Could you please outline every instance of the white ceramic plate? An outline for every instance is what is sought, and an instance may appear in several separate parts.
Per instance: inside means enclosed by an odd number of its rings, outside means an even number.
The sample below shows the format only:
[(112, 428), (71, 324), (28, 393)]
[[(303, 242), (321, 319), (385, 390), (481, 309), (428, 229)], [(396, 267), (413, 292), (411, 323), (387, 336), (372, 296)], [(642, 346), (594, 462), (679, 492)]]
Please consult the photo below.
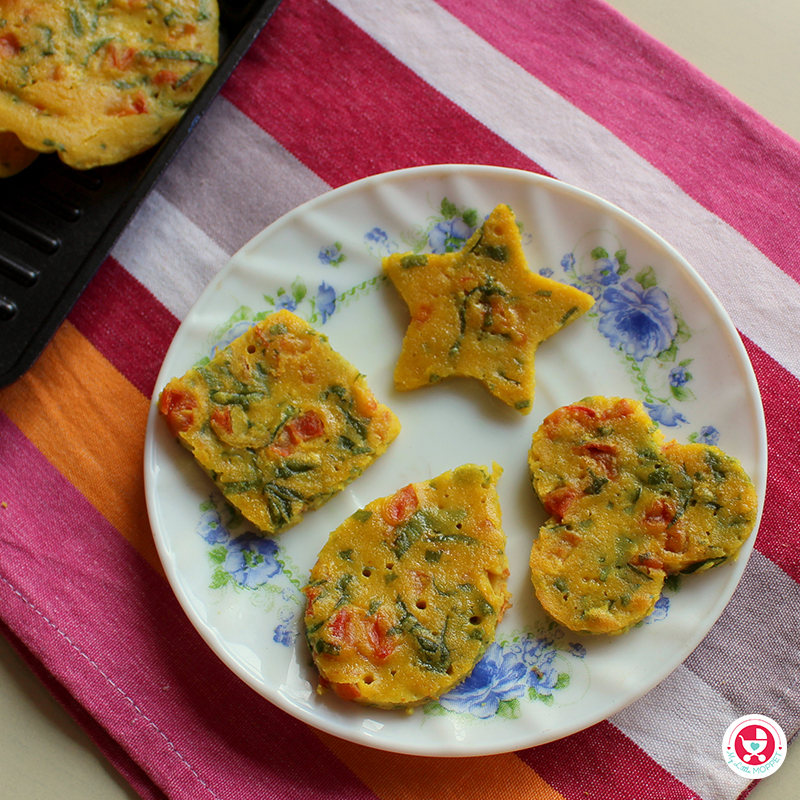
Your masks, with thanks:
[[(656, 685), (686, 658), (717, 619), (737, 585), (752, 548), (753, 535), (736, 563), (682, 579), (664, 594), (651, 618), (622, 637), (580, 637), (549, 622), (534, 597), (527, 568), (529, 546), (545, 516), (529, 484), (526, 461), (531, 435), (551, 410), (593, 394), (627, 396), (646, 401), (668, 438), (713, 442), (741, 460), (763, 498), (766, 475), (766, 432), (756, 381), (737, 333), (715, 297), (685, 260), (649, 229), (609, 203), (563, 183), (521, 171), (475, 166), (447, 166), (410, 169), (369, 178), (325, 194), (279, 219), (238, 252), (204, 292), (179, 329), (165, 359), (155, 391), (277, 307), (289, 307), (327, 334), (332, 345), (366, 374), (374, 393), (397, 413), (404, 429), (386, 454), (336, 498), (276, 539), (261, 538), (232, 514), (212, 484), (168, 433), (153, 404), (147, 432), (145, 467), (148, 508), (159, 552), (173, 589), (194, 625), (220, 658), (253, 689), (300, 720), (338, 736), (383, 750), (454, 757), (512, 751), (557, 739), (611, 716)], [(512, 574), (513, 605), (482, 662), (463, 686), (413, 714), (369, 709), (315, 691), (317, 682), (302, 632), (302, 586), (329, 532), (356, 509), (413, 481), (431, 478), (464, 462), (504, 467), (499, 487)], [(536, 358), (537, 387), (533, 411), (525, 417), (494, 399), (477, 380), (453, 379), (409, 393), (396, 393), (391, 377), (408, 319), (406, 307), (381, 274), (381, 257), (391, 252), (456, 247), (501, 201), (515, 209), (531, 269), (591, 291), (599, 299), (593, 311), (541, 345)], [(677, 331), (668, 352), (651, 353), (645, 331)]]

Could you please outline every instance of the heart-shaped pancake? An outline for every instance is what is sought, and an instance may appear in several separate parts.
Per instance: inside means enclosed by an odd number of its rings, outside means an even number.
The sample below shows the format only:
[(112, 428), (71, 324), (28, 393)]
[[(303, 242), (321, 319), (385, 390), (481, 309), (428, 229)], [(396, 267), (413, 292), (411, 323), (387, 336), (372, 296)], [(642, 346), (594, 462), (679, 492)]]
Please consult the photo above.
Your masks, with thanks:
[(668, 575), (703, 571), (734, 558), (754, 527), (757, 514), (757, 499), (753, 484), (737, 460), (713, 445), (669, 443), (638, 401), (622, 398), (590, 397), (552, 412), (534, 435), (528, 459), (533, 487), (550, 516), (532, 547), (530, 563), (535, 591), (545, 610), (564, 626), (576, 631), (594, 633), (623, 633), (652, 613)]

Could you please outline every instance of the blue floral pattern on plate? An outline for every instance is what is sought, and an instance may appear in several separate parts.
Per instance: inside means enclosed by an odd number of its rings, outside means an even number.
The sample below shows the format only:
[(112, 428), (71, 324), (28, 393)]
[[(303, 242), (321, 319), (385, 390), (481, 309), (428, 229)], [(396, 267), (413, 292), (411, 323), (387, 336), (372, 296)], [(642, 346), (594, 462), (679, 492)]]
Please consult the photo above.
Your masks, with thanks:
[(599, 330), (609, 341), (610, 345), (633, 357), (636, 362), (656, 356), (670, 347), (677, 332), (677, 323), (670, 307), (668, 295), (657, 286), (644, 286), (630, 279), (608, 287), (603, 291), (598, 306), (600, 317)]
[(418, 226), (402, 234), (401, 239), (416, 253), (424, 251), (438, 254), (460, 250), (479, 225), (481, 220), (476, 209), (468, 207), (460, 207), (446, 198), (443, 198), (435, 213), (428, 218), (425, 225)]
[[(689, 403), (696, 397), (690, 386), (693, 376), (689, 368), (692, 358), (679, 359), (679, 349), (692, 338), (692, 332), (663, 288), (659, 286), (657, 272), (649, 265), (635, 270), (627, 259), (627, 250), (622, 247), (611, 253), (602, 246), (596, 246), (583, 254), (575, 248), (561, 257), (560, 266), (565, 278), (574, 286), (592, 295), (597, 302), (586, 317), (597, 320), (598, 330), (624, 361), (635, 388), (652, 419), (663, 427), (675, 427), (688, 424), (689, 420), (683, 408), (676, 407), (676, 403)], [(689, 435), (690, 440), (709, 443), (714, 437), (712, 426), (705, 426), (702, 432)], [(602, 232), (582, 236), (599, 238)]]
[(374, 227), (364, 235), (364, 242), (369, 254), (376, 258), (382, 258), (398, 251), (398, 245), (396, 241), (390, 237), (386, 231), (378, 227)]
[(242, 516), (217, 493), (213, 493), (201, 506), (196, 532), (210, 546), (207, 554), (211, 570), (210, 588), (217, 590), (227, 589), (239, 592), (249, 592), (254, 602), (268, 610), (276, 610), (280, 621), (273, 631), (273, 641), (288, 647), (292, 646), (297, 635), (302, 608), (300, 589), (302, 584), (297, 576), (298, 571), (279, 544), (272, 538), (262, 536), (244, 528), (245, 522)]
[(343, 262), (347, 260), (347, 256), (342, 252), (342, 243), (338, 241), (321, 248), (318, 254), (319, 260), (325, 265), (339, 267)]
[(567, 641), (567, 631), (551, 621), (535, 632), (528, 630), (498, 635), (497, 641), (491, 644), (468, 678), (437, 701), (428, 703), (423, 709), (426, 714), (435, 715), (454, 713), (484, 720), (499, 716), (517, 719), (521, 714), (521, 701), (541, 702), (549, 706), (557, 702), (557, 693), (570, 685), (575, 665), (585, 658), (586, 650), (580, 643)]

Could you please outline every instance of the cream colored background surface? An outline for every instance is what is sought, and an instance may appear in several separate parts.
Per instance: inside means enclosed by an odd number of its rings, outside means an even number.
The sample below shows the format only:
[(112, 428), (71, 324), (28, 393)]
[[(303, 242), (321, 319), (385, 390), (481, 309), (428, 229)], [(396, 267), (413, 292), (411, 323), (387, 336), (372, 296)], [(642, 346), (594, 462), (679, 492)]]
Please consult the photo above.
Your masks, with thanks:
[[(789, 135), (800, 140), (800, 46), (800, 2), (792, 0), (611, 0), (610, 4), (766, 117)], [(114, 770), (90, 740), (44, 689), (4, 639), (0, 638), (0, 797), (24, 800), (135, 800), (138, 796)], [(796, 800), (800, 795), (800, 748), (792, 745), (786, 762), (776, 774), (758, 783), (749, 800)]]

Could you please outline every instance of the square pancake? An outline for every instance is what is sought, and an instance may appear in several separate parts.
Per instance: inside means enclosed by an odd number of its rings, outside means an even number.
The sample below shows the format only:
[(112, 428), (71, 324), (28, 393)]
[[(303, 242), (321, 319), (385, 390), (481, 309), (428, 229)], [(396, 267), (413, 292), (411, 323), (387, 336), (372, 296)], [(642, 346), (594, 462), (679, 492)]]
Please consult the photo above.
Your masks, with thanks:
[(264, 319), (215, 355), (208, 364), (190, 369), (184, 376), (171, 380), (160, 394), (158, 406), (172, 432), (219, 487), (226, 499), (263, 533), (275, 534), (296, 524), (307, 511), (318, 508), (358, 476), (382, 454), (399, 433), (400, 425), (392, 411), (375, 400), (364, 375), (331, 347), (326, 337), (290, 311), (281, 310)]

